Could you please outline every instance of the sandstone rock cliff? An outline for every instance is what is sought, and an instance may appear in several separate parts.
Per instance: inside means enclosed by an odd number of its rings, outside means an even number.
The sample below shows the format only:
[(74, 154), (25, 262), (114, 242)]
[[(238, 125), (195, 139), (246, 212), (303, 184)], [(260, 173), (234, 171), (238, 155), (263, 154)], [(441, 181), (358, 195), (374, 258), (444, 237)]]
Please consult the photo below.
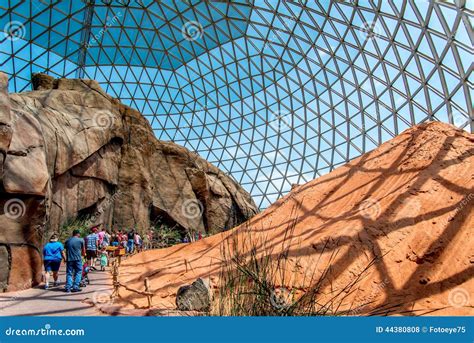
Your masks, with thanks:
[(87, 80), (54, 79), (44, 74), (33, 75), (34, 91), (18, 94), (7, 94), (7, 75), (0, 73), (0, 151), (2, 155), (0, 193), (0, 289), (11, 290), (28, 287), (41, 281), (41, 260), (40, 249), (46, 235), (53, 231), (69, 220), (78, 216), (90, 216), (95, 222), (123, 229), (135, 227), (139, 230), (146, 230), (158, 219), (186, 231), (214, 233), (229, 229), (248, 219), (258, 211), (250, 196), (231, 178), (196, 154), (176, 144), (157, 140), (149, 123), (139, 112), (122, 104), (105, 93), (95, 81)]

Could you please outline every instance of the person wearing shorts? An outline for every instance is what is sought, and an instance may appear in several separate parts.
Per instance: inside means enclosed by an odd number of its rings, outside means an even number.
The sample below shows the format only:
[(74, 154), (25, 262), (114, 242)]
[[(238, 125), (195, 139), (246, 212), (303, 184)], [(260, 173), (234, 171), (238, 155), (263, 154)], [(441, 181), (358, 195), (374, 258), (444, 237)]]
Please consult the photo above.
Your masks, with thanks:
[(91, 263), (92, 259), (96, 260), (95, 259), (97, 258), (98, 254), (97, 255), (97, 250), (88, 250), (90, 249), (86, 250), (86, 259)]
[(90, 268), (94, 270), (95, 270), (95, 261), (98, 256), (99, 242), (99, 238), (97, 234), (98, 230), (97, 226), (95, 226), (91, 228), (91, 233), (85, 238), (86, 248), (86, 258), (89, 263)]
[(54, 286), (59, 286), (58, 273), (62, 260), (65, 260), (64, 247), (62, 243), (58, 242), (58, 236), (54, 233), (50, 238), (49, 242), (44, 246), (43, 251), (43, 257), (45, 272), (45, 283), (44, 288), (47, 289), (49, 288), (49, 281), (50, 273), (53, 273)]

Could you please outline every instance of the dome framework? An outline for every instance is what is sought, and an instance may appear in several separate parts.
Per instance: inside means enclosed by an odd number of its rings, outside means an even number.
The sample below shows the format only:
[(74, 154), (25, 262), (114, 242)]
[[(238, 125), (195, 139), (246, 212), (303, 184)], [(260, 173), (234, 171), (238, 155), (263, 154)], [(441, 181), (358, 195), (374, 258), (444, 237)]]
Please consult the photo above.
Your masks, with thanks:
[(149, 120), (158, 138), (177, 142), (196, 152), (231, 175), (252, 194), (257, 204), (264, 208), (289, 191), (294, 183), (301, 184), (321, 175), (374, 148), (412, 125), (431, 120), (447, 122), (474, 133), (473, 94), (473, 30), (474, 1), (394, 0), (253, 1), (95, 0), (82, 1), (6, 0), (0, 6), (0, 46), (0, 68), (10, 76), (10, 92), (31, 90), (31, 73), (44, 72), (57, 77), (75, 77), (96, 79), (108, 93), (142, 112)]

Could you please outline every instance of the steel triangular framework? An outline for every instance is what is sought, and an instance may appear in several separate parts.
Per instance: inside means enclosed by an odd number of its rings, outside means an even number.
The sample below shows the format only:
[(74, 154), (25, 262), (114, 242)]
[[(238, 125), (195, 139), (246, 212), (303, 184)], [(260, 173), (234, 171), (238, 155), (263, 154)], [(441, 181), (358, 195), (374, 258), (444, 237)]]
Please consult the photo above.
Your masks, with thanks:
[(430, 120), (449, 122), (473, 133), (473, 21), (474, 1), (395, 0), (337, 1), (197, 1), (159, 0), (32, 1), (2, 0), (0, 7), (1, 48), (0, 55), (1, 70), (10, 75), (10, 91), (29, 91), (31, 72), (45, 72), (58, 77), (84, 77), (98, 80), (107, 92), (140, 111), (148, 117), (158, 138), (177, 142), (193, 150), (231, 175), (247, 189), (263, 208), (291, 189), (291, 184), (306, 182), (375, 147), (414, 124)]

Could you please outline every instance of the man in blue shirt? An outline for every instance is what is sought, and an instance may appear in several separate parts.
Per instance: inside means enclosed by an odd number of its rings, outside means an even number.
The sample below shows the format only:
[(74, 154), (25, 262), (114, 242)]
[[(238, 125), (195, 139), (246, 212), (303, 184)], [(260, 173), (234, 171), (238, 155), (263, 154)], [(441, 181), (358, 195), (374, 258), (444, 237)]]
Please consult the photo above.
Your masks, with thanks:
[(82, 276), (82, 257), (85, 253), (85, 245), (84, 240), (80, 238), (80, 234), (79, 230), (74, 230), (71, 238), (68, 239), (65, 244), (67, 261), (66, 259), (66, 282), (65, 291), (69, 293), (70, 292), (77, 292), (81, 291), (80, 287), (79, 287)]
[(58, 273), (60, 266), (61, 260), (65, 259), (64, 248), (62, 243), (58, 242), (58, 236), (55, 234), (53, 234), (50, 239), (49, 243), (44, 246), (43, 253), (43, 258), (45, 270), (45, 284), (44, 288), (47, 289), (49, 288), (49, 276), (52, 271), (54, 282), (54, 286), (59, 286)]

